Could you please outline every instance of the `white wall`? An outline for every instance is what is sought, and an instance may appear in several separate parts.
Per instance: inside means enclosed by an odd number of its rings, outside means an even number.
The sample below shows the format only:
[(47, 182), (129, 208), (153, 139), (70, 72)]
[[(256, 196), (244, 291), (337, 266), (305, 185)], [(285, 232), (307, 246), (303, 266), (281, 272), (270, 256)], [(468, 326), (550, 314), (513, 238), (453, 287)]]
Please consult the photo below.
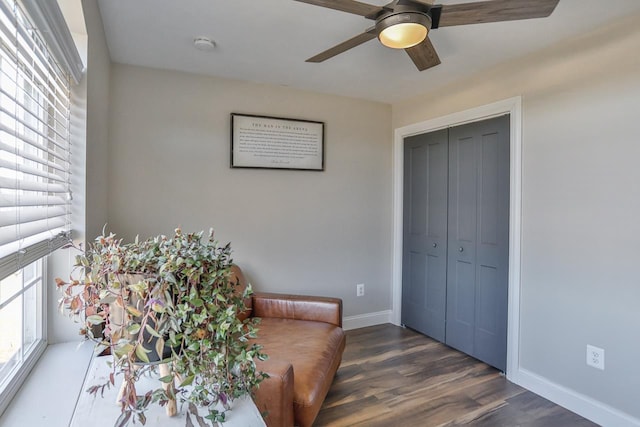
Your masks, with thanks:
[[(640, 29), (635, 16), (593, 33), (551, 48), (542, 53), (494, 68), (443, 90), (393, 105), (393, 127), (397, 128), (519, 95), (523, 95), (523, 164), (521, 322), (521, 378), (536, 391), (557, 397), (606, 425), (639, 425), (640, 355), (640, 289), (636, 266), (640, 252), (637, 238), (640, 234), (640, 169), (637, 162), (640, 157), (640, 54)], [(587, 343), (606, 349), (605, 371), (596, 370), (585, 365)]]
[[(220, 243), (231, 242), (235, 258), (257, 290), (334, 296), (344, 298), (344, 315), (350, 316), (390, 309), (391, 187), (391, 110), (389, 105), (238, 81), (114, 64), (110, 87), (109, 208), (108, 213), (109, 229), (128, 240), (164, 233), (169, 235), (177, 225), (188, 231), (208, 230), (212, 226)], [(230, 168), (230, 112), (325, 121), (325, 172)], [(356, 283), (366, 283), (366, 296), (355, 298)]]

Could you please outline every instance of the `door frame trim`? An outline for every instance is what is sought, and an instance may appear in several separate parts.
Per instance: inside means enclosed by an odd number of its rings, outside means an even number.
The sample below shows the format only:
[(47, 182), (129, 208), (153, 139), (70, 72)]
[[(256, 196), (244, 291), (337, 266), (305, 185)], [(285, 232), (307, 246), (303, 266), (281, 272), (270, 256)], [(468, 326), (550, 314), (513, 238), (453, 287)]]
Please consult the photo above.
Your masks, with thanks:
[(507, 343), (507, 378), (512, 381), (516, 380), (519, 369), (520, 293), (521, 283), (522, 183), (522, 97), (518, 96), (500, 101), (398, 128), (394, 132), (393, 159), (393, 215), (392, 304), (391, 322), (397, 325), (401, 325), (402, 277), (403, 224), (403, 212), (404, 138), (411, 136), (454, 126), (488, 119), (506, 114), (510, 114), (510, 172), (509, 251), (508, 310)]

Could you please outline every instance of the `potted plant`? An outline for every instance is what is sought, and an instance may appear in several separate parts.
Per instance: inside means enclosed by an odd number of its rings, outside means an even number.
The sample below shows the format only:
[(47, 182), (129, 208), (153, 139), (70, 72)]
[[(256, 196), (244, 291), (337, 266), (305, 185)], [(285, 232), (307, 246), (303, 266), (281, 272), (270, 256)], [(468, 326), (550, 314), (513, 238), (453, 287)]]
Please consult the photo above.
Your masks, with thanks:
[[(231, 278), (231, 245), (218, 246), (211, 231), (206, 239), (203, 232), (185, 234), (178, 228), (172, 238), (161, 236), (125, 244), (113, 234), (99, 237), (76, 257), (75, 269), (69, 281), (56, 279), (58, 287), (64, 292), (59, 304), (82, 324), (80, 332), (85, 338), (95, 341), (97, 353), (107, 352), (113, 355), (112, 370), (107, 383), (93, 386), (86, 391), (94, 394), (115, 385), (117, 375), (122, 377), (122, 387), (118, 398), (122, 411), (115, 425), (123, 426), (133, 419), (145, 423), (145, 409), (153, 402), (165, 406), (178, 399), (188, 404), (189, 412), (203, 422), (196, 408), (207, 408), (209, 413), (205, 417), (213, 423), (224, 421), (226, 412), (234, 399), (251, 393), (266, 375), (256, 370), (255, 359), (266, 359), (259, 346), (248, 341), (255, 336), (259, 319), (250, 317), (242, 320), (237, 314), (246, 310), (244, 300), (252, 294), (251, 288), (242, 289)], [(160, 363), (163, 368), (158, 388), (141, 395), (136, 392), (136, 381)], [(175, 377), (180, 379), (176, 388)]]

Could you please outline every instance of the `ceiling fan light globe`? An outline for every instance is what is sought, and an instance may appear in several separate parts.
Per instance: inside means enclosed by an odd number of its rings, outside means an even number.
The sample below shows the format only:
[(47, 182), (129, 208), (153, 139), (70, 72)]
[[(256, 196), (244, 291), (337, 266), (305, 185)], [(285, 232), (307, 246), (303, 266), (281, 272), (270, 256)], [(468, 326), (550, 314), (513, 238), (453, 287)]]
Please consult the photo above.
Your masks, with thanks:
[(388, 47), (396, 49), (405, 49), (419, 44), (427, 38), (429, 28), (431, 23), (429, 17), (421, 13), (408, 13), (404, 12), (386, 16), (376, 22), (376, 28), (378, 32), (378, 38), (382, 44)]
[(420, 44), (426, 38), (428, 31), (426, 27), (416, 23), (402, 23), (387, 28), (379, 34), (379, 39), (382, 44), (388, 47), (396, 49), (405, 49)]

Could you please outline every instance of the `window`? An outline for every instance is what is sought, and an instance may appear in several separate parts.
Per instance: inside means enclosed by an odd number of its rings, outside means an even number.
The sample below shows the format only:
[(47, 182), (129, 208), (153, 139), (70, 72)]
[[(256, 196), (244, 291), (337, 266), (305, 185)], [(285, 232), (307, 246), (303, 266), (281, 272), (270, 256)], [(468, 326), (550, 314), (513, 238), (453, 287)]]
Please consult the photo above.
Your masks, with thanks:
[(39, 260), (11, 275), (0, 282), (0, 389), (6, 388), (15, 374), (29, 357), (39, 352), (44, 344), (43, 317), (43, 261)]
[(0, 0), (0, 414), (6, 406), (8, 401), (46, 346), (45, 286), (46, 256), (66, 243), (70, 237), (71, 221), (70, 161), (72, 148), (70, 142), (70, 98), (72, 78), (76, 81), (80, 78), (69, 64), (82, 65), (70, 35), (56, 1), (26, 0)]

